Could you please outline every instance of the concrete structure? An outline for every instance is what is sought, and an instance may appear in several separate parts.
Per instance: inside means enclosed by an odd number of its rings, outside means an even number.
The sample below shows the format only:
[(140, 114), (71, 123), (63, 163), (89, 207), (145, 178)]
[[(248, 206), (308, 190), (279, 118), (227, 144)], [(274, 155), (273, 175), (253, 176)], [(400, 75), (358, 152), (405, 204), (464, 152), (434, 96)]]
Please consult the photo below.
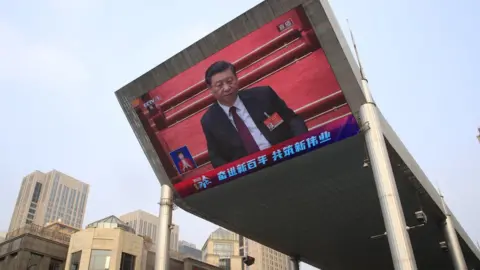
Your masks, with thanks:
[[(240, 236), (240, 254), (242, 257), (246, 255), (250, 256), (255, 258), (255, 263), (247, 268), (250, 270), (263, 270), (267, 269), (272, 270), (293, 270), (290, 257), (273, 249), (272, 249), (247, 238)], [(245, 250), (247, 251), (245, 254)]]
[(107, 269), (142, 269), (142, 259), (145, 248), (144, 243), (144, 238), (136, 235), (133, 229), (114, 216), (111, 216), (87, 225), (86, 229), (73, 234), (70, 243), (66, 264), (70, 269), (83, 270), (88, 270), (91, 264), (103, 266)]
[(239, 243), (239, 238), (238, 234), (232, 232), (222, 228), (219, 228), (212, 233), (206, 241), (202, 249), (202, 260), (209, 264), (218, 266), (224, 269), (238, 270), (242, 270), (242, 264), (243, 266), (242, 257), (240, 254)]
[[(101, 220), (92, 223), (87, 226), (85, 230), (79, 231), (72, 235), (66, 263), (67, 269), (86, 270), (91, 269), (95, 265), (98, 269), (147, 270), (155, 270), (155, 254), (152, 250), (152, 244), (149, 237), (143, 237), (135, 234), (134, 230), (118, 218), (114, 216), (110, 216)], [(215, 270), (219, 268), (189, 258), (185, 258), (173, 251), (170, 256), (170, 270), (188, 270), (192, 269)]]
[(9, 231), (10, 232), (31, 223), (41, 226), (59, 220), (63, 223), (78, 229), (82, 227), (89, 191), (89, 185), (73, 178), (56, 170), (53, 170), (47, 173), (36, 171), (24, 177), (20, 189), (12, 216)]
[(170, 231), (171, 229), (170, 238), (170, 249), (176, 251), (180, 250), (179, 249), (179, 226), (175, 224), (171, 224), (171, 226)]
[[(374, 174), (371, 161), (365, 148), (365, 132), (356, 136), (247, 176), (242, 177), (221, 186), (180, 199), (176, 197), (175, 204), (184, 210), (294, 257), (321, 269), (391, 269), (398, 264), (398, 258), (392, 258), (391, 247), (397, 245), (385, 237), (372, 239), (371, 236), (385, 234), (388, 216), (382, 215)], [(360, 71), (341, 29), (327, 0), (266, 0), (151, 70), (116, 92), (117, 97), (161, 185), (170, 185), (166, 172), (140, 121), (131, 106), (133, 100), (163, 83), (295, 7), (301, 6), (314, 28), (317, 37), (353, 114), (357, 117), (358, 123), (363, 123), (359, 117), (360, 107), (368, 102), (363, 92)], [(453, 269), (453, 263), (439, 246), (439, 241), (445, 241), (443, 225), (446, 217), (439, 194), (377, 107), (378, 123), (386, 143), (386, 154), (389, 158), (395, 184), (388, 186), (394, 191), (398, 189), (398, 197), (407, 228), (396, 228), (409, 238), (413, 247), (416, 265), (420, 269)], [(469, 269), (480, 268), (480, 252), (452, 213), (450, 217), (467, 265)], [(409, 229), (419, 224), (415, 214), (421, 208), (428, 217), (428, 223), (416, 229)], [(369, 126), (364, 125), (362, 131), (368, 130)], [(244, 194), (249, 194), (247, 201)]]
[(187, 257), (202, 261), (202, 251), (196, 248), (196, 245), (185, 241), (180, 240), (182, 241), (179, 241), (179, 247), (178, 252), (185, 257)]
[[(154, 245), (157, 241), (158, 221), (158, 216), (149, 213), (142, 210), (138, 210), (119, 216), (119, 219), (126, 223), (135, 230), (136, 234), (150, 237)], [(170, 239), (170, 249), (178, 252), (179, 227), (178, 225), (172, 224), (171, 228)]]
[(5, 232), (0, 232), (0, 243), (4, 241), (6, 237), (7, 233)]
[(17, 269), (59, 270), (64, 270), (71, 233), (78, 231), (74, 228), (61, 223), (54, 223), (44, 227), (33, 224), (28, 224), (8, 234), (5, 242), (0, 243), (0, 269), (10, 270)]
[[(170, 270), (225, 270), (225, 268), (221, 268), (192, 258), (190, 257), (186, 257), (179, 253), (175, 251), (170, 251), (169, 261), (168, 268)], [(148, 252), (147, 267), (145, 270), (158, 270), (154, 268), (155, 258), (155, 252)]]

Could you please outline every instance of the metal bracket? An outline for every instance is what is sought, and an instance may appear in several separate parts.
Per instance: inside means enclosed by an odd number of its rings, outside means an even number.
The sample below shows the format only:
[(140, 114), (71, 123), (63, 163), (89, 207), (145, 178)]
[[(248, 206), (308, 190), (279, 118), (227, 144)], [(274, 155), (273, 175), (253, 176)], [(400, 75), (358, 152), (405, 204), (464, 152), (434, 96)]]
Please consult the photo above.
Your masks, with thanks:
[(367, 121), (361, 125), (360, 128), (360, 133), (364, 133), (365, 132), (371, 128), (370, 125), (371, 124)]
[(385, 232), (382, 234), (370, 236), (370, 239), (377, 239), (382, 238), (386, 236), (387, 236), (387, 232)]
[[(384, 237), (387, 236), (387, 232), (385, 232), (382, 234), (370, 236), (370, 239), (379, 239)], [(426, 224), (419, 224), (411, 227), (407, 226), (406, 229), (408, 231), (412, 229), (413, 229), (417, 228), (422, 227)]]
[(161, 205), (165, 205), (172, 206), (172, 209), (176, 207), (176, 206), (173, 202), (173, 200), (169, 199), (161, 199), (161, 201), (157, 204)]
[(409, 230), (425, 226), (425, 224), (417, 224), (419, 225), (415, 225), (411, 227), (407, 226), (406, 228), (408, 232)]

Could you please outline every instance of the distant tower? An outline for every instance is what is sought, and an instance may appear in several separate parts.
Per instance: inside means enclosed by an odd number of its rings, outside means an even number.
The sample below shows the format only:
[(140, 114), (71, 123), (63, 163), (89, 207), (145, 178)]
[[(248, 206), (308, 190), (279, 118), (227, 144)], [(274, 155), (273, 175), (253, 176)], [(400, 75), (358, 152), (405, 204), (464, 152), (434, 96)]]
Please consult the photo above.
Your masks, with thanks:
[(65, 174), (55, 170), (45, 173), (36, 171), (24, 177), (20, 188), (9, 228), (9, 232), (16, 230), (28, 224), (34, 224), (43, 226), (47, 223), (58, 221), (75, 228), (81, 229), (83, 223), (89, 191), (89, 185)]
[(478, 133), (477, 138), (480, 143), (480, 126), (478, 129)]
[[(151, 238), (152, 242), (155, 244), (157, 241), (158, 234), (157, 236), (158, 222), (158, 216), (152, 214), (142, 210), (139, 210), (131, 212), (119, 216), (120, 221), (121, 220), (134, 229), (137, 235), (147, 236)], [(179, 245), (179, 226), (171, 223), (170, 232), (170, 250), (178, 251)]]

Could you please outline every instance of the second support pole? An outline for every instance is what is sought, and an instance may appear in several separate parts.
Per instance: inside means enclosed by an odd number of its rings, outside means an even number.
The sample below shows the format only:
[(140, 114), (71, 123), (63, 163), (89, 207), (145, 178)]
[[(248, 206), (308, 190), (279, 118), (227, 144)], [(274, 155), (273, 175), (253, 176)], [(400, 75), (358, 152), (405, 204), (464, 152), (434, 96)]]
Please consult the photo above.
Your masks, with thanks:
[(394, 267), (395, 270), (413, 270), (417, 269), (416, 263), (413, 252), (410, 239), (407, 231), (405, 218), (399, 196), (382, 129), (378, 110), (370, 93), (366, 79), (362, 79), (362, 85), (366, 101), (360, 108), (361, 123), (364, 128), (366, 145), (380, 203), (389, 245)]
[(444, 227), (444, 232), (447, 242), (448, 248), (455, 270), (467, 270), (467, 266), (465, 260), (457, 235), (457, 233), (454, 227), (453, 222), (450, 211), (446, 205), (443, 195), (444, 194), (440, 194), (444, 210), (446, 217), (443, 225)]
[(156, 249), (155, 270), (168, 270), (169, 268), (170, 232), (170, 228), (172, 220), (173, 202), (173, 192), (171, 187), (165, 184), (161, 188), (160, 208), (158, 228), (157, 234)]
[(290, 258), (292, 266), (292, 270), (298, 270), (300, 269), (299, 265), (300, 261), (299, 259), (295, 257), (292, 257)]

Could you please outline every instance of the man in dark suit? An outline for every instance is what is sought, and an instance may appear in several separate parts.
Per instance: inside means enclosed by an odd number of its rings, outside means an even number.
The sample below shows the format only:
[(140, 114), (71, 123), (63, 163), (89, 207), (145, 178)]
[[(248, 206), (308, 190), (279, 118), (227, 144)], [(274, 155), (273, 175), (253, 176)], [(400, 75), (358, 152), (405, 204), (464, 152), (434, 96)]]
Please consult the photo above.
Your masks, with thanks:
[(267, 86), (256, 87), (239, 91), (238, 80), (235, 68), (231, 63), (220, 61), (210, 65), (205, 74), (205, 80), (212, 94), (217, 100), (202, 117), (201, 123), (207, 142), (209, 156), (213, 167), (218, 167), (248, 155), (307, 132), (308, 130), (303, 120), (293, 112), (277, 94), (273, 89)]

